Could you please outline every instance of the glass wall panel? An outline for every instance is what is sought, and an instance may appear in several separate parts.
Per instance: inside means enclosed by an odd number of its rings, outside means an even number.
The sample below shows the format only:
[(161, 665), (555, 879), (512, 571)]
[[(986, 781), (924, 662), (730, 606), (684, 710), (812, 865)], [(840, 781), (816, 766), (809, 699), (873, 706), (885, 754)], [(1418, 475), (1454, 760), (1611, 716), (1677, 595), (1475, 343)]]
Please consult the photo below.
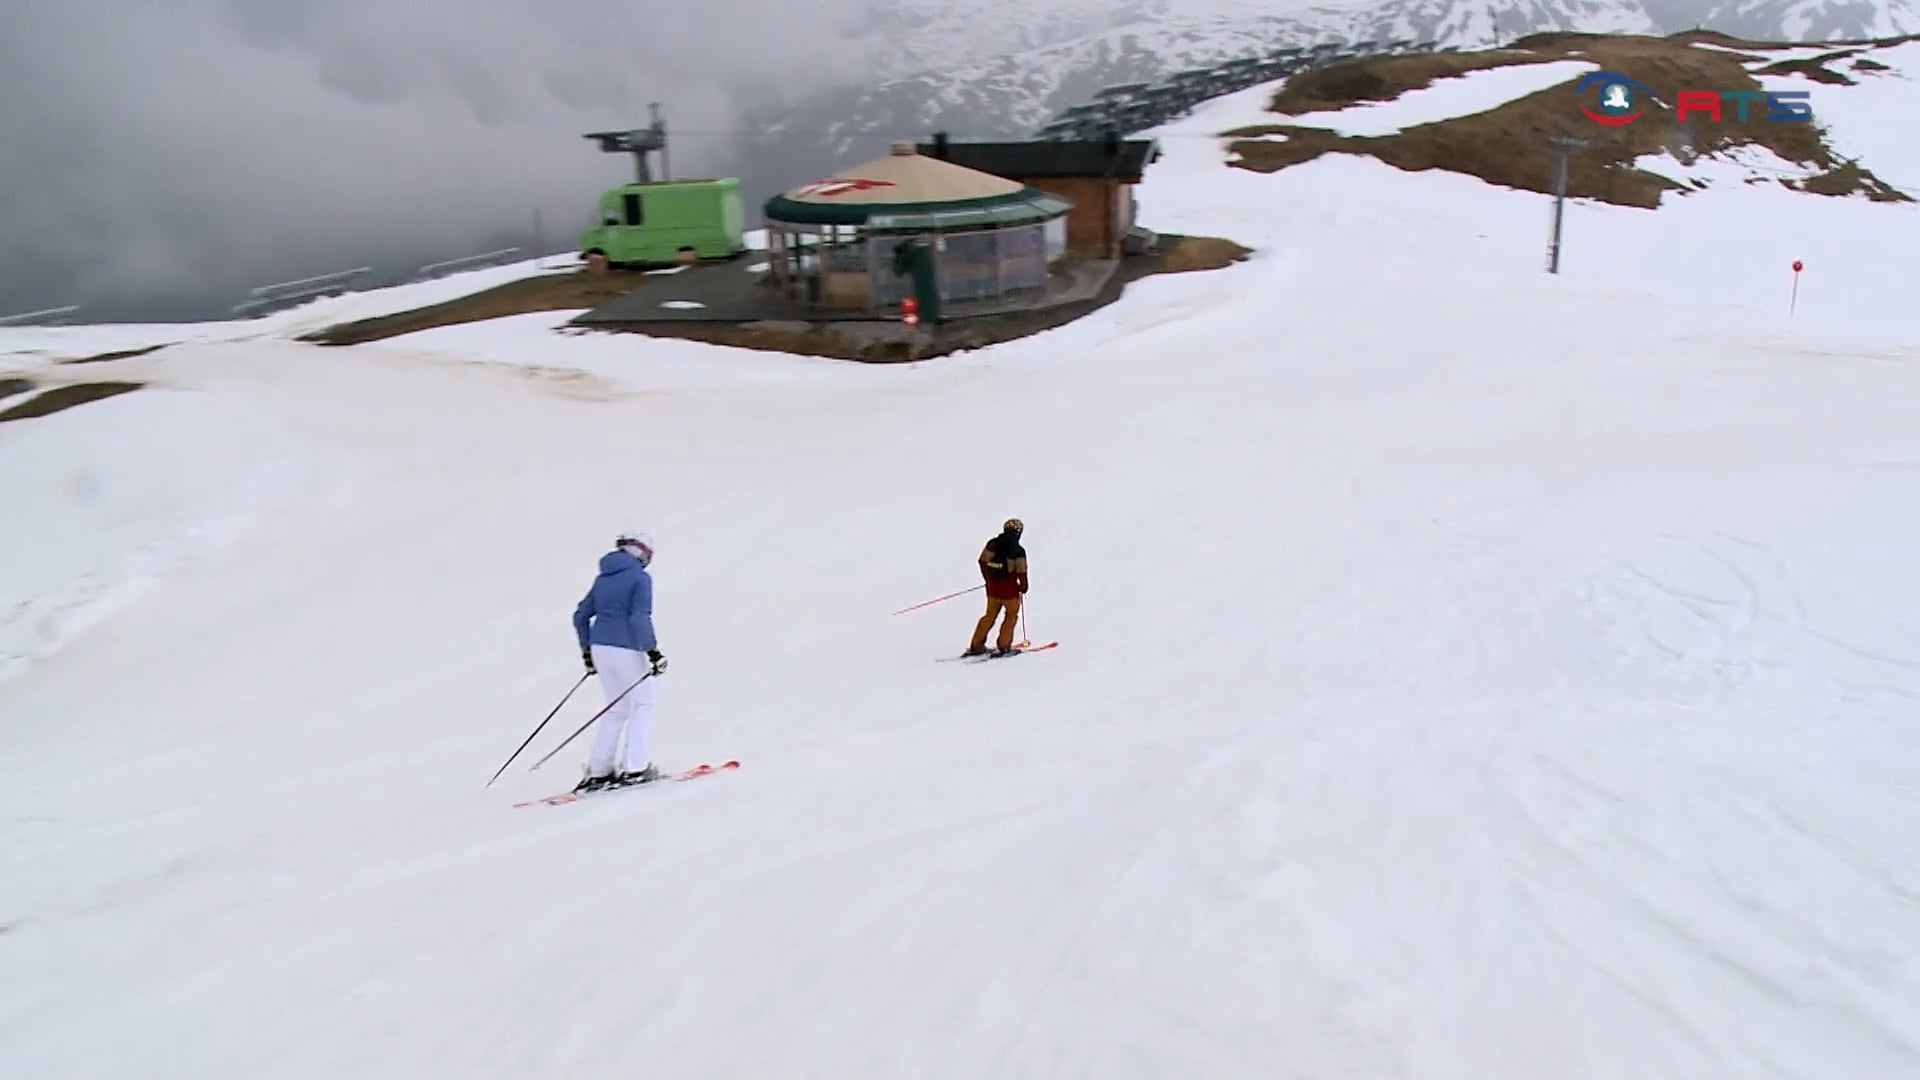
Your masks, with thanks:
[[(916, 239), (932, 249), (936, 277), (943, 300), (962, 307), (1046, 290), (1050, 265), (1066, 254), (1066, 218), (1062, 216), (1043, 222), (947, 232), (869, 232), (865, 227), (794, 225), (770, 226), (768, 259), (784, 294), (800, 301), (842, 309), (864, 309), (886, 318), (897, 313), (901, 300), (912, 294), (912, 278), (892, 273), (895, 247)], [(904, 214), (895, 224), (908, 225)]]
[(960, 303), (994, 298), (998, 292), (998, 238), (995, 232), (953, 233), (944, 237), (937, 255), (938, 273), (942, 297)]
[(1001, 290), (1005, 292), (1044, 288), (1047, 281), (1047, 258), (1045, 226), (1036, 224), (1006, 230), (1002, 235)]

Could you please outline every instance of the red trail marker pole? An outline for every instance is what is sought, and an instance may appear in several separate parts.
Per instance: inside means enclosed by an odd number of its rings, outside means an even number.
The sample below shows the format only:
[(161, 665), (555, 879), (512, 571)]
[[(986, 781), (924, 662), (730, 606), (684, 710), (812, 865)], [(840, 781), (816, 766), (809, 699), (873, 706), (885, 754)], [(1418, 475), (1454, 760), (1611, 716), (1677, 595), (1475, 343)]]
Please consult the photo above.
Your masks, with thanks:
[(1797, 305), (1797, 292), (1800, 273), (1803, 269), (1803, 261), (1795, 260), (1791, 267), (1794, 275), (1792, 289), (1790, 296), (1790, 305), (1789, 314), (1792, 315)]

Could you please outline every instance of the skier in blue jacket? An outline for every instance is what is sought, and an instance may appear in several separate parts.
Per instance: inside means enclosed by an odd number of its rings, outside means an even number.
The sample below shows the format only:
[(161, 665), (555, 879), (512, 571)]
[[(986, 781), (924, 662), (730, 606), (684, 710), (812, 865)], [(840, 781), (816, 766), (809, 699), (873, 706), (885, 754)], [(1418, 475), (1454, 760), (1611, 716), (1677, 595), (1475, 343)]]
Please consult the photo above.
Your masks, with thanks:
[[(607, 702), (619, 699), (600, 719), (583, 780), (575, 791), (652, 781), (661, 775), (650, 759), (650, 739), (655, 697), (652, 676), (661, 674), (667, 661), (658, 649), (652, 619), (652, 581), (648, 571), (654, 552), (653, 540), (644, 530), (627, 530), (616, 535), (615, 548), (599, 558), (598, 574), (574, 611), (573, 622), (587, 672), (599, 675)], [(623, 734), (625, 738), (624, 754), (618, 754)], [(622, 767), (615, 771), (617, 753)]]

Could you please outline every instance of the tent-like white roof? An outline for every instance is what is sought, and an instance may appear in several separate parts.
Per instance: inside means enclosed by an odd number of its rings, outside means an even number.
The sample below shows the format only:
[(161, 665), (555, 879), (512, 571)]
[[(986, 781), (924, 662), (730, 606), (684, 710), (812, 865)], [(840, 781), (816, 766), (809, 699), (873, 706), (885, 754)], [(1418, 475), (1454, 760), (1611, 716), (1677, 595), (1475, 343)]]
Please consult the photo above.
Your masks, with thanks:
[(784, 194), (783, 199), (797, 203), (826, 206), (862, 205), (878, 208), (898, 204), (925, 204), (976, 200), (1019, 195), (1026, 187), (1021, 183), (917, 153), (912, 142), (896, 142), (888, 155), (838, 170), (830, 176), (795, 187)]

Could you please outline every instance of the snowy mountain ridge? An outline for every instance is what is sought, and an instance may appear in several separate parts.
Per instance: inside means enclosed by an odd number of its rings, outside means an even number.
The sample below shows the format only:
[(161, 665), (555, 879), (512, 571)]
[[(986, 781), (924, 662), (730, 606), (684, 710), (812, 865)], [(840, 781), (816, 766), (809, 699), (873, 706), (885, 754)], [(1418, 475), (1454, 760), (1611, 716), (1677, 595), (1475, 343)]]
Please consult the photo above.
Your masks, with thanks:
[(1029, 24), (1013, 0), (995, 0), (960, 6), (913, 0), (876, 16), (866, 48), (881, 71), (902, 73), (871, 84), (842, 87), (752, 114), (746, 127), (756, 133), (744, 173), (781, 187), (831, 169), (836, 163), (880, 153), (888, 140), (945, 130), (957, 138), (1025, 138), (1062, 110), (1089, 100), (1104, 85), (1153, 81), (1185, 68), (1209, 66), (1283, 47), (1342, 41), (1410, 39), (1472, 50), (1543, 31), (1664, 34), (1700, 27), (1757, 40), (1830, 40), (1920, 33), (1920, 4), (1913, 0), (1735, 0), (1703, 7), (1695, 0), (1394, 0), (1385, 3), (1311, 6), (1248, 0), (1177, 3), (1173, 0), (1136, 0), (1113, 7), (1076, 0)]

